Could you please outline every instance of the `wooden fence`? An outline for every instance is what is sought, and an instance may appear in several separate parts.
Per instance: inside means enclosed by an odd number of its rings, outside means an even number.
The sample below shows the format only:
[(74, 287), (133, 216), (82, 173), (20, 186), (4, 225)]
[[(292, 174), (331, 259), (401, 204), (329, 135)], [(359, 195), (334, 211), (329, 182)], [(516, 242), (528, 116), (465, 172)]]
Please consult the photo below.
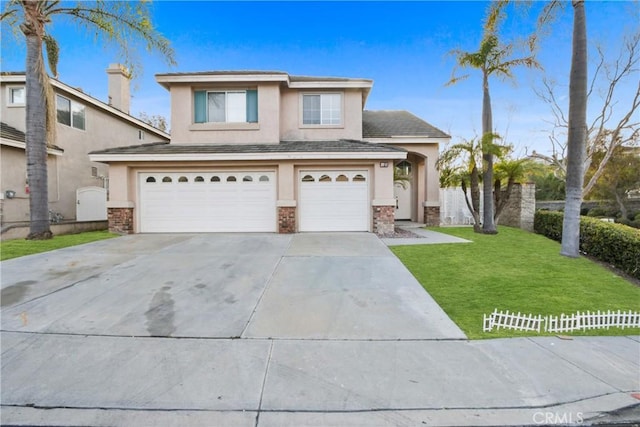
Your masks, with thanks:
[(499, 311), (495, 309), (493, 313), (483, 316), (483, 332), (489, 332), (493, 330), (507, 329), (525, 331), (535, 331), (539, 333), (542, 329), (546, 332), (569, 332), (579, 330), (602, 329), (608, 329), (612, 327), (627, 328), (640, 327), (640, 313), (631, 311), (624, 312), (619, 310), (615, 311), (579, 312), (569, 315), (562, 314), (558, 316), (546, 316), (516, 313), (507, 311)]

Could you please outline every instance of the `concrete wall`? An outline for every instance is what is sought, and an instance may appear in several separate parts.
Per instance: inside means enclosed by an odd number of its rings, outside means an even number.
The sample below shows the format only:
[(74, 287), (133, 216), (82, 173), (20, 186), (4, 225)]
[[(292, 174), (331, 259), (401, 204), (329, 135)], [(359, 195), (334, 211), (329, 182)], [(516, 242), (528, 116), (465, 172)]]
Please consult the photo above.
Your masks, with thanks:
[[(536, 208), (535, 195), (535, 184), (516, 184), (513, 189), (508, 203), (499, 219), (498, 224), (520, 228), (529, 231), (533, 231), (533, 220)], [(445, 225), (468, 225), (473, 224), (473, 219), (464, 200), (464, 194), (459, 187), (455, 188), (448, 188), (440, 190), (442, 196), (441, 223)], [(481, 206), (480, 211), (480, 218), (482, 218), (482, 189), (480, 195)]]
[[(50, 229), (54, 235), (58, 235), (75, 234), (90, 231), (99, 231), (108, 229), (108, 225), (107, 221), (89, 221), (87, 222), (66, 222), (58, 224), (51, 224)], [(10, 225), (2, 230), (1, 240), (24, 239), (28, 236), (30, 229), (28, 225)]]
[(535, 184), (529, 183), (527, 184), (516, 184), (513, 188), (510, 198), (501, 215), (498, 222), (501, 225), (505, 225), (520, 228), (529, 231), (533, 231), (533, 221), (536, 208), (535, 197)]

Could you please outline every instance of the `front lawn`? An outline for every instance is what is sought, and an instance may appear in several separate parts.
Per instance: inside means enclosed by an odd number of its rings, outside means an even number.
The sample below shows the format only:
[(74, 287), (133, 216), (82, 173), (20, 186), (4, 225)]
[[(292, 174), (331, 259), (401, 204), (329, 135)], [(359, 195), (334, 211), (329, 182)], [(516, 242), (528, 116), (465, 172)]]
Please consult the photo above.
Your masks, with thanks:
[[(460, 328), (472, 339), (512, 336), (538, 335), (534, 333), (506, 330), (482, 332), (483, 314), (490, 314), (494, 309), (545, 315), (571, 314), (577, 311), (640, 310), (640, 288), (603, 267), (585, 258), (571, 259), (559, 255), (560, 244), (539, 235), (508, 227), (500, 227), (498, 236), (477, 234), (469, 227), (455, 228), (440, 228), (433, 230), (473, 241), (472, 243), (404, 246), (396, 246), (391, 249)], [(613, 328), (573, 333), (587, 335), (627, 335), (640, 333), (640, 328), (626, 329)]]
[(9, 259), (53, 250), (87, 243), (110, 238), (118, 236), (107, 231), (93, 231), (76, 234), (56, 236), (49, 240), (31, 240), (19, 239), (4, 241), (0, 242), (0, 262)]

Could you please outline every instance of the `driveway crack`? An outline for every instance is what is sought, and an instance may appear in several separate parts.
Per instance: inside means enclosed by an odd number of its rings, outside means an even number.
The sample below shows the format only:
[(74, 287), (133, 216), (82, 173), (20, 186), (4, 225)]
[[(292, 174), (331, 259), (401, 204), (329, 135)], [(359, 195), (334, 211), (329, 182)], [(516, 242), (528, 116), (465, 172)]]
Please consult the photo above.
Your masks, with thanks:
[(265, 286), (257, 301), (251, 314), (242, 331), (238, 336), (245, 339), (244, 334), (245, 334), (255, 315), (259, 306), (271, 283), (281, 263), (291, 244), (291, 240), (287, 248), (287, 249), (283, 251), (283, 255), (279, 258), (270, 275), (266, 282)]
[(265, 372), (261, 388), (259, 401), (257, 411), (255, 423), (255, 427), (258, 427), (259, 423), (260, 414), (262, 410), (262, 404), (264, 393), (266, 382), (271, 361), (274, 343), (272, 339), (271, 341), (267, 361), (265, 368)]

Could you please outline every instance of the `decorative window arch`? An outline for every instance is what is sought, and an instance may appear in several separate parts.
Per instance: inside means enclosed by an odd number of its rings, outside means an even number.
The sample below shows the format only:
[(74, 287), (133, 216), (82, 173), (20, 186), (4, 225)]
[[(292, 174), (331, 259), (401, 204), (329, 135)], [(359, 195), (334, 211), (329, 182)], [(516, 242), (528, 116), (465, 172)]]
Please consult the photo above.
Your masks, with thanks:
[(309, 175), (305, 175), (302, 179), (302, 182), (315, 182), (315, 180), (313, 176)]
[(154, 177), (150, 176), (152, 177), (147, 177), (146, 182), (149, 183), (156, 183), (156, 181), (155, 177)]
[(170, 183), (172, 182), (172, 178), (168, 176), (164, 176), (166, 177), (163, 177), (162, 182), (165, 183)]
[(327, 175), (323, 175), (317, 180), (320, 182), (330, 182), (333, 180)]
[(194, 180), (194, 182), (204, 182), (204, 178), (201, 176), (196, 176)]
[(185, 176), (180, 176), (178, 180), (179, 183), (185, 183), (189, 182), (188, 178)]

